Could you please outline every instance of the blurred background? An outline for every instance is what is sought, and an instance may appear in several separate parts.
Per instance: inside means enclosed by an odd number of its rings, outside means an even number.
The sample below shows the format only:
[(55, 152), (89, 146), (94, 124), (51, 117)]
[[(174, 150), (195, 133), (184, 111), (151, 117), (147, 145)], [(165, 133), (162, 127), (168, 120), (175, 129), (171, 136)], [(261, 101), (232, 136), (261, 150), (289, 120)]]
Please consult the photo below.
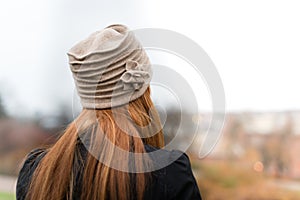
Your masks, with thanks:
[[(1, 62), (0, 67), (0, 200), (14, 199), (15, 180), (24, 158), (29, 151), (40, 146), (52, 144), (76, 115), (73, 104), (76, 95), (66, 53), (73, 45), (93, 32), (113, 23), (125, 24), (132, 29), (145, 28), (162, 28), (178, 32), (198, 43), (206, 52), (214, 63), (222, 80), (226, 97), (226, 116), (220, 138), (208, 156), (200, 159), (198, 155), (208, 127), (211, 126), (212, 104), (205, 80), (200, 77), (192, 87), (197, 99), (197, 109), (188, 103), (183, 102), (180, 108), (165, 92), (154, 87), (152, 96), (156, 104), (164, 110), (167, 116), (164, 128), (166, 141), (171, 141), (177, 131), (184, 133), (175, 145), (179, 147), (185, 143), (193, 141), (188, 149), (194, 173), (204, 199), (300, 199), (300, 93), (298, 89), (300, 82), (299, 74), (300, 36), (300, 3), (295, 0), (257, 1), (240, 1), (236, 0), (222, 1), (165, 1), (152, 0), (108, 1), (51, 0), (44, 1), (30, 0), (24, 1), (12, 0), (0, 3), (0, 22), (1, 26), (0, 49)], [(164, 57), (149, 53), (151, 60), (158, 64), (165, 62)], [(168, 60), (176, 69), (184, 68), (177, 62)], [(195, 138), (191, 134), (197, 124), (199, 128)], [(185, 123), (178, 131), (180, 121)]]

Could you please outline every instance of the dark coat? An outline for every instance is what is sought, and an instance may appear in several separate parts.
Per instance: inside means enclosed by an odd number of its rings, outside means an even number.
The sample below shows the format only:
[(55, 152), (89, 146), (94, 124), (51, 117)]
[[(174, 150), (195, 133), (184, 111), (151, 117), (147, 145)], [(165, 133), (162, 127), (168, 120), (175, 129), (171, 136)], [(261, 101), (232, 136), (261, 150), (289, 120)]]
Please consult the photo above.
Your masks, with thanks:
[[(147, 188), (144, 196), (146, 200), (166, 200), (170, 199), (177, 200), (191, 200), (189, 199), (201, 200), (201, 196), (195, 179), (192, 172), (189, 157), (184, 153), (180, 151), (176, 150), (168, 151), (163, 149), (162, 153), (170, 159), (180, 157), (169, 165), (161, 169), (152, 172), (152, 182), (151, 186)], [(46, 153), (44, 149), (36, 149), (29, 153), (22, 167), (18, 178), (16, 191), (17, 195), (17, 200), (22, 200), (25, 198), (29, 183), (32, 175), (38, 164)], [(157, 150), (158, 149), (148, 145), (145, 145), (146, 152)], [(80, 195), (80, 192), (76, 192), (81, 190), (75, 188), (74, 199), (79, 199)], [(83, 151), (87, 150), (80, 150)]]

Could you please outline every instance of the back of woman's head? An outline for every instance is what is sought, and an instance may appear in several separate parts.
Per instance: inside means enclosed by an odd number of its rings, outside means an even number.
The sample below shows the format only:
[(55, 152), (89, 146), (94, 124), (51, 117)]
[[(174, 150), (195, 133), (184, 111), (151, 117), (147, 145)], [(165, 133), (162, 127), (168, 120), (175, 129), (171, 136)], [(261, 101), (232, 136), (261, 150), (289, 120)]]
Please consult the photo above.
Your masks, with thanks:
[[(152, 164), (143, 145), (150, 145), (160, 148), (164, 147), (164, 142), (161, 125), (158, 114), (150, 97), (150, 82), (152, 73), (149, 60), (144, 50), (133, 34), (124, 25), (112, 25), (101, 31), (97, 31), (84, 40), (75, 45), (68, 53), (70, 66), (81, 102), (83, 109), (77, 118), (69, 125), (56, 143), (51, 147), (46, 149), (46, 153), (34, 172), (26, 198), (35, 200), (40, 199), (47, 200), (70, 199), (76, 198), (93, 200), (104, 199), (131, 199), (134, 194), (138, 199), (142, 199), (147, 185), (151, 179), (149, 170)], [(143, 156), (134, 156), (138, 154)]]

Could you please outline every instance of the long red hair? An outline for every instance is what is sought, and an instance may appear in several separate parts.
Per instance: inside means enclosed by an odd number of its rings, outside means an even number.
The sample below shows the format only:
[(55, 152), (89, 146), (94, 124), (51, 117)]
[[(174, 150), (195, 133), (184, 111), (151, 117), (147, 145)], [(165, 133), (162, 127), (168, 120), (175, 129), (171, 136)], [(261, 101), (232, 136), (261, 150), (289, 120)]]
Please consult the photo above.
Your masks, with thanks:
[[(92, 110), (84, 109), (80, 114), (68, 127), (56, 143), (45, 151), (48, 151), (39, 164), (33, 175), (26, 198), (28, 200), (46, 200), (73, 199), (74, 193), (78, 179), (75, 177), (78, 173), (82, 175), (82, 186), (80, 189), (81, 199), (97, 200), (106, 198), (113, 199), (127, 200), (132, 198), (132, 195), (137, 195), (137, 199), (143, 199), (143, 195), (150, 177), (150, 173), (134, 173), (135, 180), (131, 181), (131, 173), (106, 166), (112, 161), (119, 158), (115, 150), (118, 147), (128, 152), (137, 153), (145, 153), (144, 143), (160, 148), (164, 147), (164, 140), (160, 120), (157, 112), (150, 97), (150, 87), (142, 96), (126, 105), (110, 109)], [(144, 161), (137, 159), (134, 162), (134, 167), (139, 171), (143, 171), (143, 167), (146, 167)], [(88, 141), (87, 149), (89, 153), (83, 158), (79, 146)], [(121, 166), (125, 167), (130, 164), (129, 157), (123, 157), (119, 162)], [(141, 136), (139, 130), (135, 127), (142, 127), (145, 135)], [(99, 158), (106, 163), (100, 162)], [(153, 135), (153, 131), (158, 132)]]

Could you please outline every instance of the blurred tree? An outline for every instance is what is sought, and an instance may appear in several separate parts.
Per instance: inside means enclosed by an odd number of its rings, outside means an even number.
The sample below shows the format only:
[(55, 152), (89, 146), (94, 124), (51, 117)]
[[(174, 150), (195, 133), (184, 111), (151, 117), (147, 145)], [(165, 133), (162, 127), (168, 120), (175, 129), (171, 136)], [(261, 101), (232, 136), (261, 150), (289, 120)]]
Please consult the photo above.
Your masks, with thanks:
[(166, 111), (167, 117), (164, 125), (163, 128), (165, 139), (165, 143), (167, 144), (173, 139), (176, 134), (177, 130), (178, 131), (181, 119), (181, 111), (175, 108), (171, 108)]
[(69, 104), (62, 103), (58, 105), (59, 110), (57, 118), (59, 123), (59, 126), (62, 126), (63, 128), (67, 128), (65, 127), (74, 120), (72, 108)]
[(6, 117), (7, 116), (4, 106), (2, 102), (2, 99), (0, 95), (0, 118)]
[(229, 128), (227, 140), (228, 140), (227, 146), (225, 152), (226, 150), (226, 155), (229, 160), (235, 160), (239, 155), (239, 146), (240, 148), (242, 144), (241, 143), (241, 137), (245, 132), (243, 124), (239, 116), (232, 116), (232, 122), (230, 127)]
[(290, 167), (291, 161), (290, 163), (289, 145), (289, 141), (290, 141), (293, 129), (293, 122), (291, 117), (290, 114), (287, 114), (287, 120), (285, 126), (279, 130), (276, 130), (269, 134), (269, 136), (265, 139), (267, 139), (266, 143), (260, 148), (263, 161), (264, 164), (267, 169), (267, 170), (271, 171), (274, 175), (280, 177), (280, 176), (284, 176)]

